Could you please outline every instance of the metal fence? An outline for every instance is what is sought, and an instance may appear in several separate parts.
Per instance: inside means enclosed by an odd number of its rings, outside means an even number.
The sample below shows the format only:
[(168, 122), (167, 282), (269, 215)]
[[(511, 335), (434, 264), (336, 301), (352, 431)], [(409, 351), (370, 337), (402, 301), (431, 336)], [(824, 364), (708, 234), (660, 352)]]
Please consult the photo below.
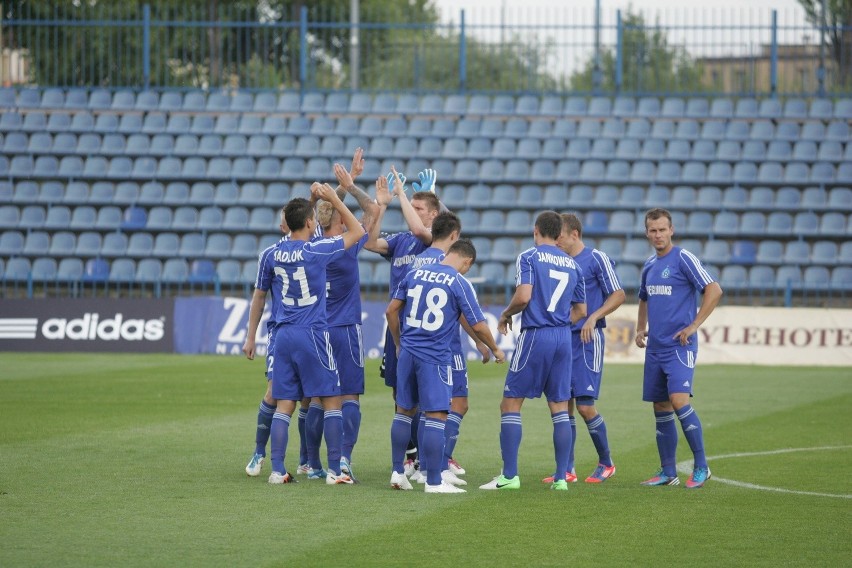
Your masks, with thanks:
[(5, 84), (36, 84), (42, 86), (177, 89), (324, 90), (399, 91), (422, 93), (478, 92), (654, 95), (799, 96), (831, 96), (852, 94), (852, 27), (814, 26), (801, 14), (766, 12), (725, 12), (711, 8), (686, 12), (644, 13), (571, 8), (511, 13), (501, 10), (439, 14), (434, 11), (393, 15), (396, 23), (389, 22), (389, 13), (357, 13), (305, 7), (288, 13), (276, 12), (261, 2), (213, 3), (215, 10), (177, 3), (16, 2), (5, 5), (0, 26), (0, 76)]

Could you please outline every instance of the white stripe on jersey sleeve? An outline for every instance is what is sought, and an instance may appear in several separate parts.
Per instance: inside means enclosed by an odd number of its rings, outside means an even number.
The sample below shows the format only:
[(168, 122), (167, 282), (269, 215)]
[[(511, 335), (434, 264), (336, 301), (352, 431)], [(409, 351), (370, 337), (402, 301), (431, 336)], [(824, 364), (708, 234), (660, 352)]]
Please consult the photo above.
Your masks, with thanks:
[(603, 252), (596, 249), (592, 249), (592, 256), (597, 263), (601, 271), (603, 288), (607, 295), (611, 295), (614, 291), (622, 289), (620, 282), (612, 264), (611, 259)]
[(709, 284), (715, 281), (712, 276), (705, 269), (698, 258), (693, 254), (685, 249), (681, 249), (680, 252), (681, 259), (685, 261), (689, 269), (693, 274), (694, 277), (706, 287)]

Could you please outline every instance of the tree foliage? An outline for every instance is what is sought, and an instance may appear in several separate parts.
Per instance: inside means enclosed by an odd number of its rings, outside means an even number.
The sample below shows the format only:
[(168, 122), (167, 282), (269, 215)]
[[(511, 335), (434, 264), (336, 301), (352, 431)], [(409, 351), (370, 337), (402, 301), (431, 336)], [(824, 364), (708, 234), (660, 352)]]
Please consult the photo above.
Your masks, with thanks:
[[(837, 66), (839, 87), (848, 87), (852, 81), (852, 0), (825, 0), (826, 8), (825, 21), (827, 42), (831, 55)], [(817, 28), (821, 28), (823, 24), (822, 11), (822, 0), (798, 0), (806, 13), (807, 20)]]
[[(700, 90), (702, 71), (701, 65), (692, 58), (684, 48), (670, 44), (664, 32), (659, 27), (647, 27), (643, 15), (628, 12), (622, 20), (622, 83), (620, 88), (622, 92), (639, 93), (691, 91)], [(607, 92), (618, 92), (617, 77), (617, 54), (614, 48), (606, 48), (601, 51), (600, 66), (602, 77), (600, 89)], [(594, 92), (595, 61), (594, 56), (585, 62), (582, 69), (570, 78), (571, 88), (576, 91)]]
[[(300, 14), (304, 6), (308, 15), (306, 87), (347, 88), (353, 67), (350, 0), (149, 0), (151, 9), (150, 64), (150, 87), (207, 87), (299, 88), (302, 74)], [(370, 89), (408, 89), (457, 90), (462, 87), (484, 90), (554, 89), (555, 81), (542, 70), (548, 47), (530, 46), (516, 39), (496, 46), (466, 36), (467, 83), (462, 86), (459, 75), (461, 39), (457, 28), (441, 23), (433, 0), (360, 0), (359, 87)], [(32, 80), (37, 84), (76, 86), (144, 86), (143, 0), (97, 0), (71, 1), (17, 0), (3, 4), (6, 33), (12, 35), (12, 44), (29, 51)], [(15, 21), (50, 20), (50, 25), (15, 25)], [(200, 22), (214, 22), (214, 25), (196, 25)]]

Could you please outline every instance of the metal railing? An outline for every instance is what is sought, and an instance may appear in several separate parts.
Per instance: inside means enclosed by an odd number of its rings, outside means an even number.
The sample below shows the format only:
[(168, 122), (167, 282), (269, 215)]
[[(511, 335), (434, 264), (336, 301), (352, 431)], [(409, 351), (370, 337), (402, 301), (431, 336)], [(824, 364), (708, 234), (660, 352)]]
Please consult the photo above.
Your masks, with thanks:
[(5, 84), (36, 84), (41, 86), (175, 89), (324, 90), (396, 91), (423, 93), (555, 93), (624, 95), (829, 96), (852, 94), (852, 27), (815, 26), (796, 14), (769, 12), (726, 13), (710, 9), (661, 14), (569, 9), (541, 12), (459, 12), (442, 16), (431, 12), (389, 15), (303, 7), (295, 13), (277, 13), (259, 3), (218, 3), (215, 13), (179, 4), (29, 2), (4, 6), (0, 22), (0, 76)]

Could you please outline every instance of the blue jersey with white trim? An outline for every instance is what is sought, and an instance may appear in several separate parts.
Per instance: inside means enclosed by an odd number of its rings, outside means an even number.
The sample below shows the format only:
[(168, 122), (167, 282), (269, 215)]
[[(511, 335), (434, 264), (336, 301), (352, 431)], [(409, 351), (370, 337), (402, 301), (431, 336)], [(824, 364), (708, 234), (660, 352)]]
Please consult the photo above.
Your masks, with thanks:
[(382, 256), (391, 262), (389, 289), (391, 295), (405, 277), (410, 267), (416, 256), (423, 252), (428, 247), (410, 231), (407, 231), (386, 236), (385, 239), (388, 244), (388, 253)]
[(534, 328), (570, 326), (570, 315), (571, 303), (585, 303), (585, 291), (581, 269), (572, 258), (556, 246), (545, 244), (541, 244), (523, 251), (516, 260), (516, 287), (526, 283), (532, 285), (532, 294), (528, 304), (521, 313), (521, 329)]
[[(662, 257), (654, 256), (647, 260), (642, 271), (639, 292), (639, 299), (647, 303), (648, 323), (647, 351), (659, 351), (681, 346), (679, 340), (674, 339), (675, 334), (688, 326), (694, 321), (697, 311), (696, 292), (703, 292), (704, 288), (715, 281), (696, 256), (681, 247), (673, 247), (671, 251)], [(691, 336), (687, 348), (691, 350), (697, 350), (698, 337), (696, 333)]]
[(368, 236), (365, 232), (361, 239), (330, 263), (327, 268), (327, 301), (328, 327), (335, 327), (362, 323), (360, 283), (360, 276), (358, 262), (358, 254), (368, 240)]
[[(591, 314), (602, 306), (607, 297), (617, 290), (623, 289), (614, 268), (614, 263), (607, 254), (599, 250), (584, 247), (584, 249), (573, 258), (580, 268), (582, 272), (585, 289), (587, 309), (587, 314)], [(573, 331), (580, 331), (588, 318), (584, 317), (571, 327)], [(597, 329), (606, 327), (605, 318), (600, 318), (596, 323)]]
[(278, 305), (275, 317), (276, 325), (286, 324), (327, 328), (326, 301), (326, 279), (327, 265), (345, 251), (342, 237), (335, 237), (310, 241), (289, 240), (280, 242), (273, 252), (264, 258), (264, 273), (273, 272), (274, 278), (270, 285), (273, 305)]
[[(279, 241), (263, 250), (259, 255), (258, 260), (258, 270), (255, 282), (255, 288), (268, 293), (274, 276), (271, 263), (267, 265), (264, 260), (272, 254), (279, 244), (290, 239), (289, 234), (282, 237)], [(266, 324), (268, 333), (276, 326), (275, 318), (277, 314), (278, 306), (275, 301), (270, 304), (270, 316)]]
[(410, 271), (394, 292), (392, 297), (406, 302), (402, 309), (401, 345), (418, 358), (431, 363), (451, 365), (453, 360), (452, 337), (458, 339), (459, 333), (458, 319), (462, 313), (472, 326), (485, 319), (470, 282), (452, 267), (444, 264), (430, 264)]
[[(446, 254), (441, 249), (434, 247), (429, 247), (415, 258), (411, 265), (412, 269), (417, 269), (429, 264), (437, 264), (444, 260)], [(462, 356), (459, 361), (464, 361), (464, 355), (462, 351), (462, 342), (460, 333), (454, 333), (451, 337), (451, 349), (454, 355)], [(456, 365), (461, 365), (461, 362), (457, 362)], [(475, 291), (474, 292), (474, 298), (476, 298)]]

